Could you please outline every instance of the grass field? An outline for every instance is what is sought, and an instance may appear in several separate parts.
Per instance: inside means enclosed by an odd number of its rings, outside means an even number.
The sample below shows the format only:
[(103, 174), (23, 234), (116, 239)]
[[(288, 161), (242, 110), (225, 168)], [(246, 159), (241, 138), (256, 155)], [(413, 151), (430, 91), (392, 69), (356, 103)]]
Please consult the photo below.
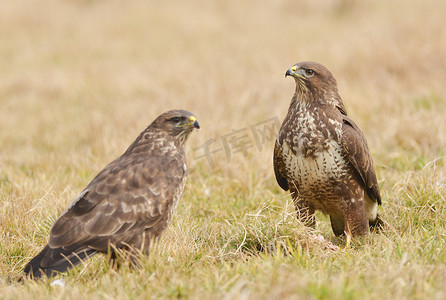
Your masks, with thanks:
[[(222, 299), (446, 299), (446, 83), (446, 29), (444, 0), (342, 1), (279, 0), (262, 3), (254, 0), (238, 1), (122, 1), (54, 0), (32, 1), (19, 0), (2, 3), (0, 16), (0, 299), (167, 299), (171, 298)], [(106, 164), (121, 154), (136, 137), (158, 114), (173, 108), (184, 108), (195, 113), (202, 127), (200, 133), (193, 133), (188, 144), (188, 163), (193, 170), (172, 223), (140, 270), (112, 269), (102, 255), (64, 275), (65, 287), (51, 286), (51, 281), (15, 283), (22, 274), (24, 266), (46, 243), (51, 225), (66, 206)], [(312, 233), (295, 220), (290, 196), (277, 186), (272, 169), (272, 153), (275, 125), (284, 118), (294, 91), (294, 81), (283, 75), (293, 63), (312, 59), (326, 65), (338, 79), (338, 86), (349, 114), (365, 132), (376, 165), (383, 202), (379, 212), (387, 225), (383, 232), (371, 235), (347, 249), (343, 238), (334, 238), (327, 216), (317, 214), (317, 232), (326, 241), (314, 239)], [(224, 148), (231, 137), (244, 140), (245, 149)], [(208, 157), (204, 156), (206, 144), (213, 153)], [(339, 250), (330, 249), (328, 242), (340, 246)], [(258, 129), (265, 130), (259, 139)]]

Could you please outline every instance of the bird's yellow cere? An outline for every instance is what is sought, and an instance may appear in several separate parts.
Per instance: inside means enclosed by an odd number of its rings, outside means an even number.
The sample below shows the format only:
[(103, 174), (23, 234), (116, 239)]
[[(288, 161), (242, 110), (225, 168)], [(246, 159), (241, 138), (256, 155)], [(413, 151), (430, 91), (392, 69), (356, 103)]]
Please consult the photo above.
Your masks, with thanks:
[(190, 126), (192, 126), (195, 121), (197, 120), (195, 116), (190, 116), (189, 121), (190, 119), (190, 123), (185, 124), (181, 125), (179, 125), (179, 127)]

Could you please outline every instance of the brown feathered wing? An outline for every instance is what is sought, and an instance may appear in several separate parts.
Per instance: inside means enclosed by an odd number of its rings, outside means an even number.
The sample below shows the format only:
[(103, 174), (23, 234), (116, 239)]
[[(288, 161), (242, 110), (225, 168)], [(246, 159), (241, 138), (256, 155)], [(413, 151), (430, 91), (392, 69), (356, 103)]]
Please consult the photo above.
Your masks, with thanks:
[(278, 141), (276, 140), (274, 148), (273, 161), (275, 177), (279, 185), (283, 190), (288, 191), (289, 189), (288, 183), (286, 177), (282, 174), (286, 173), (284, 171), (285, 166), (284, 166), (282, 158), (280, 154), (280, 147)]
[(360, 176), (364, 185), (366, 192), (370, 199), (381, 204), (381, 198), (374, 166), (373, 161), (368, 148), (367, 142), (362, 132), (356, 124), (346, 115), (342, 115), (343, 120), (342, 135), (342, 146), (346, 154), (348, 159)]
[(29, 263), (27, 273), (32, 269), (35, 277), (40, 276), (42, 271), (49, 276), (55, 271), (62, 272), (79, 263), (83, 259), (91, 256), (99, 252), (107, 252), (111, 243), (117, 247), (127, 244), (132, 244), (132, 240), (148, 228), (150, 234), (155, 238), (164, 228), (168, 221), (171, 207), (182, 195), (185, 181), (184, 158), (181, 154), (174, 156), (165, 156), (145, 158), (134, 156), (123, 156), (111, 163), (98, 174), (86, 188), (69, 206), (54, 224), (51, 230), (48, 245)]

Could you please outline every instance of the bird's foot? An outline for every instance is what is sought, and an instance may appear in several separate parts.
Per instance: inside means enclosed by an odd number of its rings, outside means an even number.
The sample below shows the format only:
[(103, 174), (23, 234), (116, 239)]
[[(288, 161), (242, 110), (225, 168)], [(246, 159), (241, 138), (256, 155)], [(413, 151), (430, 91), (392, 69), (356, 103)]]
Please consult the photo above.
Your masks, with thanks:
[(350, 248), (351, 242), (352, 237), (351, 234), (347, 233), (346, 236), (346, 243), (345, 248)]

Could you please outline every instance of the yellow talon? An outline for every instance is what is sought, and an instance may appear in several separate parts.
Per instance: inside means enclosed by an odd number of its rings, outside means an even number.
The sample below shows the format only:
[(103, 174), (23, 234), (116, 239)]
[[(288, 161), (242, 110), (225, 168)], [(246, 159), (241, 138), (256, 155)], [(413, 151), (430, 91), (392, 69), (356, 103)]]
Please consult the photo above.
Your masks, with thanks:
[(350, 248), (351, 240), (351, 234), (347, 233), (346, 236), (346, 248)]

